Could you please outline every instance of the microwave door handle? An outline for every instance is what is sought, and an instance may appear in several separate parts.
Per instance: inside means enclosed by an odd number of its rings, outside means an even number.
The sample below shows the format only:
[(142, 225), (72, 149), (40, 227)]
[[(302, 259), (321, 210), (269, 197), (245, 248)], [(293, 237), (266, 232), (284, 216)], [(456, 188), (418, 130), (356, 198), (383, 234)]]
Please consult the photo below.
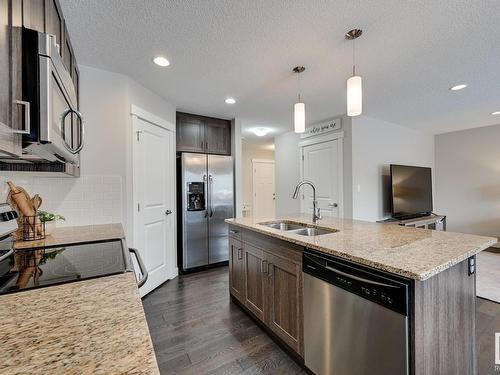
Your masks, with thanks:
[[(83, 117), (80, 112), (71, 108), (69, 108), (63, 112), (60, 122), (60, 126), (61, 136), (63, 140), (63, 143), (66, 149), (73, 154), (80, 152), (84, 145), (84, 124)], [(79, 135), (80, 141), (79, 146), (75, 149), (71, 148), (66, 141), (65, 120), (68, 115), (74, 113), (78, 117), (79, 121)]]
[(72, 152), (77, 153), (78, 153), (83, 149), (84, 145), (84, 134), (85, 136), (84, 120), (82, 114), (78, 111), (77, 110), (73, 110), (73, 112), (77, 117), (79, 121), (79, 127), (78, 125), (79, 133), (79, 146)]
[(21, 105), (23, 106), (24, 116), (24, 126), (22, 130), (12, 130), (13, 133), (18, 134), (29, 134), (31, 133), (30, 120), (30, 102), (26, 101), (18, 100), (13, 100), (14, 105), (15, 104)]

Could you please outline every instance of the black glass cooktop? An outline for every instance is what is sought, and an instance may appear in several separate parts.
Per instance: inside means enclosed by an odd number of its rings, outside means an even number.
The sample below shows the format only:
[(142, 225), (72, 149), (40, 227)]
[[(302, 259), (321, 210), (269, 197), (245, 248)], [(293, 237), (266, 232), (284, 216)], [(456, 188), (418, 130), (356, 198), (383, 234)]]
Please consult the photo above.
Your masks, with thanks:
[(0, 294), (13, 292), (63, 283), (122, 273), (130, 270), (128, 252), (125, 252), (121, 241), (113, 241), (84, 244), (28, 250), (17, 250), (0, 261)]

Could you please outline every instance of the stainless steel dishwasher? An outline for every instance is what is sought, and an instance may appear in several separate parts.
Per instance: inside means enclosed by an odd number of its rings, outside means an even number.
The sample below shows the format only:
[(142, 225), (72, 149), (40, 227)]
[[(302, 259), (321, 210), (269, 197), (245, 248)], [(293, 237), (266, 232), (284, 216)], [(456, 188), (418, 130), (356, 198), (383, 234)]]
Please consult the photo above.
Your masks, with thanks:
[(304, 346), (306, 366), (317, 375), (404, 375), (409, 373), (409, 300), (410, 280), (405, 279), (311, 250), (305, 250), (303, 257), (304, 287)]

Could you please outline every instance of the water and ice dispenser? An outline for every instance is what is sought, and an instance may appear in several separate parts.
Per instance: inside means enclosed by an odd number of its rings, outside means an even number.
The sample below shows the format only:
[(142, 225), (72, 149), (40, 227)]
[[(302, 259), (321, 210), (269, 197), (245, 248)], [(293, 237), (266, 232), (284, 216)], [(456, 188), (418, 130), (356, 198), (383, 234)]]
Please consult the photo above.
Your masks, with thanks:
[(206, 209), (205, 204), (204, 182), (188, 182), (187, 185), (187, 211), (201, 211)]

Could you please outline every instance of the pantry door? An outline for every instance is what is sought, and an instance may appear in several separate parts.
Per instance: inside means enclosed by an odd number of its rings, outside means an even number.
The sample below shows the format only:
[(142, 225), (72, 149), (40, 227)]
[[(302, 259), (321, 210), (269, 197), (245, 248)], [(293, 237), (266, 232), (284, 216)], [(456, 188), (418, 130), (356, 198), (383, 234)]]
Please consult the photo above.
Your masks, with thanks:
[(148, 272), (148, 281), (139, 289), (142, 297), (169, 279), (174, 278), (177, 274), (176, 260), (175, 217), (175, 127), (176, 126), (137, 109), (133, 114), (133, 138), (134, 220), (134, 247), (137, 248)]
[[(315, 183), (318, 205), (323, 216), (343, 217), (342, 180), (342, 138), (332, 140), (306, 145), (302, 147), (302, 161), (301, 170), (303, 179)], [(302, 186), (301, 212), (312, 214), (313, 204), (313, 198), (312, 189), (308, 186)]]

